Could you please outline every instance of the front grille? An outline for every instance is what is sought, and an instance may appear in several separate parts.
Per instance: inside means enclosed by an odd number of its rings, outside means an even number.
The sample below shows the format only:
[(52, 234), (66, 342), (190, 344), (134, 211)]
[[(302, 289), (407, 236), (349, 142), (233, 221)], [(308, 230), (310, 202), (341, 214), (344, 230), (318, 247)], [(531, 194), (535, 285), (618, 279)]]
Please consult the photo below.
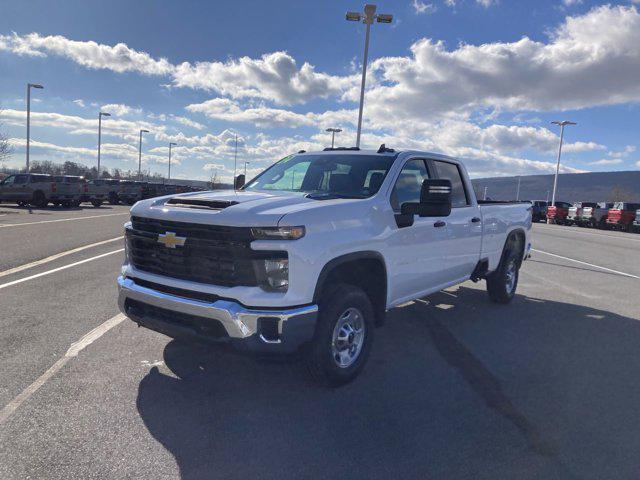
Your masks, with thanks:
[[(260, 258), (281, 258), (284, 252), (259, 252), (251, 250), (250, 245), (252, 239), (250, 228), (207, 225), (135, 217), (131, 218), (132, 228), (125, 231), (130, 261), (135, 268), (149, 273), (201, 283), (224, 286), (254, 286), (258, 284), (253, 260)], [(186, 237), (185, 245), (169, 248), (158, 241), (158, 235), (173, 232), (178, 237)]]

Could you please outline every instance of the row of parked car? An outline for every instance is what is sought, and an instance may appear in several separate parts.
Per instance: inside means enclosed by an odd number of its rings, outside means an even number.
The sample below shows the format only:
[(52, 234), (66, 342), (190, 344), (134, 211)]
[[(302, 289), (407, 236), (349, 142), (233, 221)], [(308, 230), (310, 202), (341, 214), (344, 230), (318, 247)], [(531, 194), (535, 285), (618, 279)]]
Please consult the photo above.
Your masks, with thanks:
[(549, 205), (544, 201), (533, 201), (533, 221), (537, 222), (549, 219), (557, 224), (570, 226), (574, 225), (604, 229), (613, 229), (631, 232), (640, 232), (640, 203), (626, 202), (577, 202), (572, 204), (567, 202), (556, 201), (554, 205)]
[(87, 180), (82, 176), (40, 174), (34, 173), (22, 173), (8, 176), (0, 182), (0, 202), (11, 202), (23, 206), (30, 205), (41, 208), (45, 207), (51, 204), (55, 206), (76, 207), (83, 203), (90, 203), (95, 207), (100, 207), (103, 203), (107, 202), (113, 205), (120, 203), (131, 205), (138, 200), (171, 194), (202, 190), (196, 187), (174, 184), (168, 184), (116, 179), (103, 179)]

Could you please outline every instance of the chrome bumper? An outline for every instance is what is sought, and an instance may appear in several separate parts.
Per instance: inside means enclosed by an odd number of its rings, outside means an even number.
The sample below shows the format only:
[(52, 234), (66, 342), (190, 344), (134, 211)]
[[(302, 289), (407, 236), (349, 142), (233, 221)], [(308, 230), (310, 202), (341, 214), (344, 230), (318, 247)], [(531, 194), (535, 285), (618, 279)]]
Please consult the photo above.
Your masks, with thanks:
[[(281, 310), (271, 310), (249, 309), (235, 302), (221, 299), (211, 303), (172, 295), (138, 285), (133, 279), (120, 276), (118, 280), (119, 294), (119, 309), (138, 324), (161, 332), (173, 337), (189, 332), (185, 327), (157, 319), (133, 316), (126, 300), (133, 300), (142, 304), (196, 317), (204, 327), (217, 321), (223, 326), (228, 336), (221, 340), (231, 340), (233, 344), (242, 341), (249, 350), (270, 351), (293, 351), (313, 337), (318, 309), (317, 305), (313, 305)], [(261, 331), (261, 322), (277, 322), (277, 336), (272, 328), (266, 336)], [(194, 331), (188, 336), (197, 337), (205, 337)]]

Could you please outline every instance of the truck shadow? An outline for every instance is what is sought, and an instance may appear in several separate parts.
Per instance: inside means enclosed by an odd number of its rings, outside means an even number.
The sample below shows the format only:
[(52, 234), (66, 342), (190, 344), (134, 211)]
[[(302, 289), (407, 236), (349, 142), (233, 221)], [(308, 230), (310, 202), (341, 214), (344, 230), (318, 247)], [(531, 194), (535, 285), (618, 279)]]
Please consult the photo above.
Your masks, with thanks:
[(484, 291), (464, 286), (390, 312), (386, 326), (377, 330), (376, 344), (364, 374), (352, 384), (337, 390), (318, 387), (308, 379), (303, 365), (296, 361), (266, 362), (238, 355), (226, 349), (169, 342), (163, 354), (167, 370), (154, 367), (140, 383), (137, 402), (139, 413), (151, 435), (175, 456), (182, 478), (488, 478), (637, 478), (640, 471), (640, 354), (640, 323), (634, 319), (589, 307), (519, 296), (507, 307), (489, 303)]

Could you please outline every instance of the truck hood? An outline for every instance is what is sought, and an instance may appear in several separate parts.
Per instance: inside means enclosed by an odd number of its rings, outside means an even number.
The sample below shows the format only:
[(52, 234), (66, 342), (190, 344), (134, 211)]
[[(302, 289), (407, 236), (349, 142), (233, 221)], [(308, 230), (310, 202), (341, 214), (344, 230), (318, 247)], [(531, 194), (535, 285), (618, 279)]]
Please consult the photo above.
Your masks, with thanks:
[(327, 207), (362, 201), (363, 200), (341, 199), (321, 200), (306, 198), (304, 194), (293, 192), (249, 192), (229, 190), (215, 191), (173, 195), (145, 200), (137, 203), (131, 208), (131, 214), (137, 216), (175, 221), (218, 225), (239, 226), (277, 226), (279, 221), (287, 214), (301, 211)]

